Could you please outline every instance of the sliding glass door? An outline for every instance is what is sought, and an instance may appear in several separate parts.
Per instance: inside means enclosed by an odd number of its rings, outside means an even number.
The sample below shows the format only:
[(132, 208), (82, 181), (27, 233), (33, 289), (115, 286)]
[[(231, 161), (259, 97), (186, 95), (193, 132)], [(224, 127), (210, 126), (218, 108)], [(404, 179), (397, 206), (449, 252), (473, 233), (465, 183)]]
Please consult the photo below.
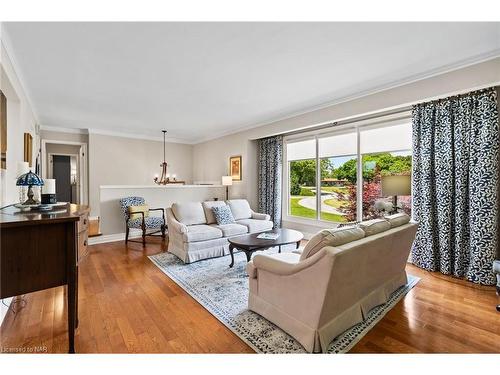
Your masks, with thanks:
[(289, 208), (288, 212), (290, 216), (312, 219), (317, 219), (316, 186), (317, 176), (316, 141), (315, 138), (291, 143), (287, 147), (287, 153), (289, 184)]
[[(388, 177), (395, 176), (407, 176), (408, 183), (411, 179), (411, 164), (412, 160), (411, 143), (411, 123), (404, 123), (391, 126), (387, 126), (371, 128), (361, 129), (359, 133), (360, 139), (360, 152), (362, 159), (363, 180), (362, 185), (363, 192), (362, 197), (362, 220), (377, 218), (380, 214), (375, 206), (375, 202), (382, 199), (388, 203), (393, 203), (393, 197), (384, 192), (382, 188), (382, 181)], [(411, 197), (409, 194), (403, 196), (397, 195), (397, 203), (406, 213), (411, 214)]]
[(321, 220), (336, 222), (346, 222), (355, 220), (357, 207), (356, 193), (357, 173), (357, 136), (356, 132), (352, 131), (327, 137), (318, 138), (318, 156), (320, 160), (321, 173), (320, 180), (321, 191), (320, 202)]
[[(381, 215), (380, 202), (393, 203), (394, 197), (387, 194), (389, 177), (396, 176), (402, 181), (409, 184), (411, 171), (411, 124), (409, 120), (368, 126), (354, 126), (348, 129), (313, 135), (306, 138), (286, 139), (286, 196), (288, 202), (286, 216), (299, 219), (341, 223), (370, 219)], [(411, 196), (408, 192), (397, 196), (397, 204), (406, 212), (411, 213)], [(383, 181), (386, 190), (382, 189)]]

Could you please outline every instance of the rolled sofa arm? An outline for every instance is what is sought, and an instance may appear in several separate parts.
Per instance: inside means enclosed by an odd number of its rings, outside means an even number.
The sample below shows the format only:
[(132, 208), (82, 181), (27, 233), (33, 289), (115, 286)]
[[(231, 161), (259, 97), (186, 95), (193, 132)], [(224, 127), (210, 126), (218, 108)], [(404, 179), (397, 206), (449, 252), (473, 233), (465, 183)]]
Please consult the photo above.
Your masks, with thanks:
[(184, 224), (176, 220), (171, 209), (167, 207), (167, 223), (170, 231), (175, 231), (179, 233), (183, 234), (187, 233), (187, 226)]
[(325, 256), (326, 252), (321, 250), (312, 256), (299, 262), (299, 258), (298, 254), (290, 253), (284, 253), (268, 255), (264, 254), (256, 254), (251, 262), (253, 267), (247, 267), (247, 271), (251, 271), (255, 275), (258, 269), (264, 270), (277, 275), (291, 275), (311, 266)]
[(270, 215), (262, 213), (258, 213), (253, 211), (252, 212), (251, 218), (253, 219), (260, 220), (265, 220), (270, 221), (271, 218)]

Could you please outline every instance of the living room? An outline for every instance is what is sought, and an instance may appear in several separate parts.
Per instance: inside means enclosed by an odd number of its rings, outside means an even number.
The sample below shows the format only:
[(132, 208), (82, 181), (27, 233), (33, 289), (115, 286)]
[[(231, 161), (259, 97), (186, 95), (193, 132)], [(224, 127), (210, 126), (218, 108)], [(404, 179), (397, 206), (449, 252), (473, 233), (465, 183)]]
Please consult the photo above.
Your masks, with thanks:
[(500, 22), (352, 22), (186, 22), (99, 22), (77, 21), (62, 17), (61, 22), (1, 21), (1, 157), (1, 353), (175, 354), (396, 353), (494, 353), (497, 360), (500, 350), (499, 158)]

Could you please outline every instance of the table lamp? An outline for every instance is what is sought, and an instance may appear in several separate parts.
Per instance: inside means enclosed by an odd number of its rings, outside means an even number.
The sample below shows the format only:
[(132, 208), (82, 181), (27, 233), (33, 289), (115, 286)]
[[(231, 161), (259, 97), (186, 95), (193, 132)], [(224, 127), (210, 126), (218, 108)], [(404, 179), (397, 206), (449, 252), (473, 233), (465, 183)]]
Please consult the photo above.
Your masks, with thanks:
[(26, 187), (27, 185), (28, 189), (27, 195), (28, 199), (24, 202), (19, 202), (23, 205), (27, 206), (32, 205), (36, 205), (40, 203), (33, 199), (34, 193), (32, 187), (35, 186), (43, 186), (44, 184), (43, 180), (37, 175), (30, 170), (28, 173), (23, 174), (19, 176), (16, 182), (16, 186)]
[(222, 185), (225, 186), (226, 186), (226, 200), (230, 199), (229, 198), (229, 186), (231, 186), (233, 181), (232, 176), (222, 176)]
[(44, 185), (42, 189), (41, 199), (41, 203), (44, 204), (53, 204), (57, 203), (56, 194), (56, 180), (54, 179), (44, 179)]
[(381, 177), (381, 181), (382, 197), (393, 196), (393, 202), (394, 212), (397, 212), (398, 207), (397, 204), (397, 196), (406, 196), (411, 194), (411, 175), (384, 175)]

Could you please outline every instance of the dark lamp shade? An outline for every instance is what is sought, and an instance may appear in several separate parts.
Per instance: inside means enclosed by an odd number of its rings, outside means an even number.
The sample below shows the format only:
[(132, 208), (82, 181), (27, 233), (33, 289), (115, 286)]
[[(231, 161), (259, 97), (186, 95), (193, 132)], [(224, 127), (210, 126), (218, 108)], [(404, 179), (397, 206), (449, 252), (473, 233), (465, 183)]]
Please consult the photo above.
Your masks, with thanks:
[(43, 186), (44, 184), (43, 179), (42, 179), (36, 174), (30, 171), (29, 172), (22, 175), (18, 178), (16, 182), (16, 186)]
[(411, 194), (411, 175), (389, 175), (387, 176), (382, 176), (381, 179), (382, 196), (386, 197), (389, 196), (406, 196)]

